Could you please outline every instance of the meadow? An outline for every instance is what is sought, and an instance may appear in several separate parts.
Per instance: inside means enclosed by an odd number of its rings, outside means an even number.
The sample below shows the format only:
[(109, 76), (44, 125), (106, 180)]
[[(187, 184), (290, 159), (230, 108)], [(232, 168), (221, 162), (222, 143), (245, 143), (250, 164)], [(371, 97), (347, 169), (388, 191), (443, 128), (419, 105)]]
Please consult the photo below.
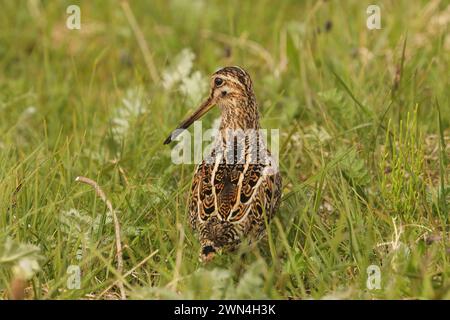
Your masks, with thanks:
[[(366, 26), (368, 1), (207, 1), (203, 0), (101, 1), (53, 1), (25, 0), (1, 2), (0, 18), (0, 299), (11, 297), (30, 299), (371, 299), (450, 299), (450, 242), (449, 229), (450, 187), (450, 32), (450, 5), (446, 0), (380, 1), (381, 29), (370, 29)], [(238, 252), (221, 255), (206, 265), (198, 259), (199, 242), (187, 223), (187, 198), (195, 164), (172, 164), (171, 147), (162, 145), (165, 138), (208, 93), (209, 76), (220, 67), (239, 64), (252, 75), (264, 129), (280, 129), (279, 163), (283, 180), (283, 201), (266, 237), (254, 247), (242, 247)], [(68, 29), (66, 7), (74, 4), (80, 7), (81, 29)], [(113, 208), (112, 212), (91, 186), (75, 181), (79, 175), (96, 181)], [(216, 109), (203, 118), (203, 127), (211, 127), (220, 114)], [(120, 227), (121, 260), (117, 254), (117, 222)]]

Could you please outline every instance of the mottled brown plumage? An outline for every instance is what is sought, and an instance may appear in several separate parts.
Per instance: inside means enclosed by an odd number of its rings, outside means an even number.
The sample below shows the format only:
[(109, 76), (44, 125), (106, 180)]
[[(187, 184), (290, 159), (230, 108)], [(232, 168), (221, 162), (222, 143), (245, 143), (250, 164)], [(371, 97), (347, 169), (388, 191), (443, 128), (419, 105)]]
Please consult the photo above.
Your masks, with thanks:
[[(266, 223), (270, 222), (279, 205), (281, 194), (281, 179), (276, 166), (259, 133), (260, 126), (258, 109), (251, 79), (247, 72), (239, 67), (225, 67), (214, 73), (211, 78), (211, 90), (208, 98), (193, 115), (179, 125), (179, 129), (185, 129), (215, 105), (221, 109), (222, 114), (219, 132), (210, 155), (199, 164), (194, 175), (189, 202), (189, 221), (192, 228), (198, 232), (202, 249), (200, 255), (203, 261), (208, 261), (218, 252), (235, 250), (244, 239), (251, 242), (259, 239), (264, 234)], [(169, 143), (180, 132), (178, 130), (166, 139), (165, 144)]]

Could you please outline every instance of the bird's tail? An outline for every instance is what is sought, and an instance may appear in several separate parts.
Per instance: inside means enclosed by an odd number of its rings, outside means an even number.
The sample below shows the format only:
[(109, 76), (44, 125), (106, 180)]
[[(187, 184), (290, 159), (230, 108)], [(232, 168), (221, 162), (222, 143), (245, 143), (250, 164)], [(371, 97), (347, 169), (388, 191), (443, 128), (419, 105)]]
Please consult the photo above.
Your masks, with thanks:
[(217, 252), (217, 250), (213, 243), (210, 241), (205, 241), (202, 245), (200, 253), (200, 258), (202, 262), (208, 262), (212, 260)]

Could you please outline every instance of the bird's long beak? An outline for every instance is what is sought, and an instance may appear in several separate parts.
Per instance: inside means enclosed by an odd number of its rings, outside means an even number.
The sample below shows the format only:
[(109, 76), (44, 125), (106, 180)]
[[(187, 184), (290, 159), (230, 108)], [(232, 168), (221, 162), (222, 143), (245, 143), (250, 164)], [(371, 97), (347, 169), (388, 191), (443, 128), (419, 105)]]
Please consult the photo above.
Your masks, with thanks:
[(184, 129), (186, 129), (193, 123), (197, 120), (199, 119), (205, 114), (214, 106), (215, 102), (215, 100), (211, 94), (199, 107), (194, 113), (178, 125), (177, 129), (176, 129), (165, 139), (164, 144), (168, 144), (175, 139), (178, 135), (182, 133)]

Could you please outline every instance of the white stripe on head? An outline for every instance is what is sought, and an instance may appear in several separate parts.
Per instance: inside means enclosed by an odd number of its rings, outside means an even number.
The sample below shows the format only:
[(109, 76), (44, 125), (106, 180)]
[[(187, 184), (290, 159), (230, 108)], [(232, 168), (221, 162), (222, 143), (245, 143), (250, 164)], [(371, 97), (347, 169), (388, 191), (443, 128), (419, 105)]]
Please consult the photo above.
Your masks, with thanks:
[(247, 72), (239, 66), (233, 66), (233, 67), (238, 69), (242, 71), (244, 74), (245, 76), (247, 73)]

